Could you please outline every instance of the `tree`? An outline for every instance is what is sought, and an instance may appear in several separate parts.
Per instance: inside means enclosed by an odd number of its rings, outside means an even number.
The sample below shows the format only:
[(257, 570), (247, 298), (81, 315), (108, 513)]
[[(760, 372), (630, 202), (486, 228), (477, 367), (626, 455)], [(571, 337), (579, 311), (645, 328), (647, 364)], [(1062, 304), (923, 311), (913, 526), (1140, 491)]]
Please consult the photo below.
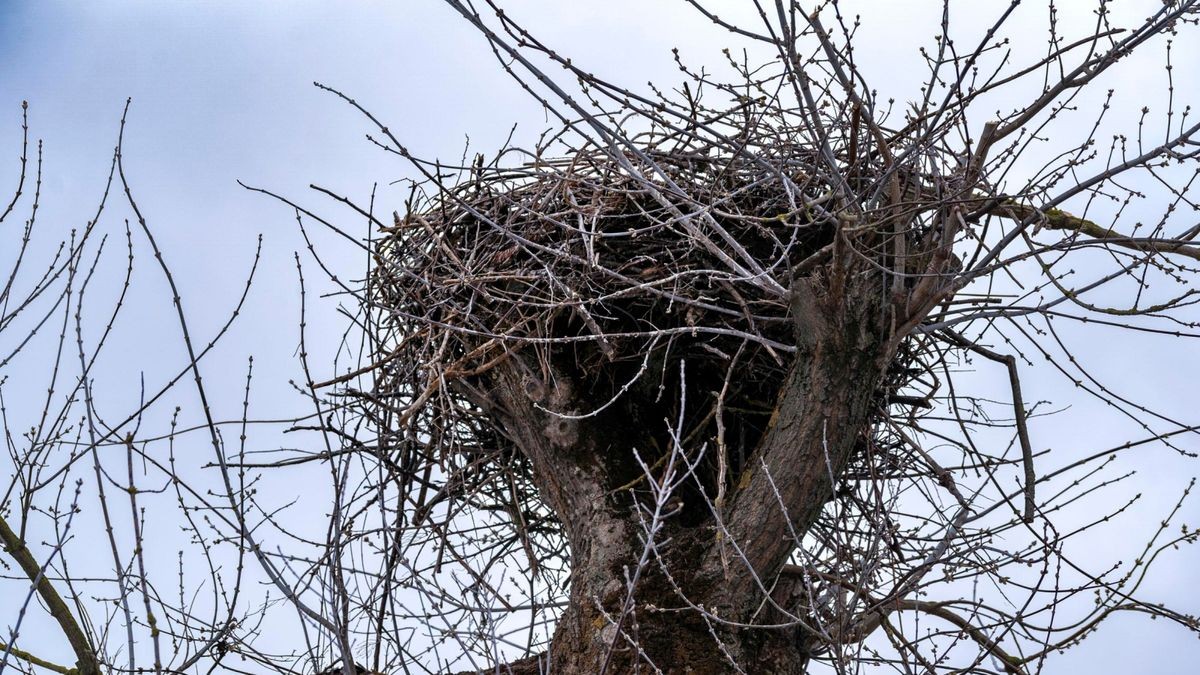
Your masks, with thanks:
[[(407, 526), (426, 531), (476, 574), (470, 588), (503, 604), (508, 585), (491, 586), (485, 571), (518, 547), (527, 557), (524, 584), (553, 588), (551, 569), (569, 568), (570, 590), (545, 654), (511, 667), (520, 672), (805, 672), (814, 658), (844, 670), (875, 659), (901, 669), (1027, 672), (1119, 610), (1147, 612), (1196, 629), (1195, 619), (1136, 600), (1137, 572), (1113, 580), (1066, 556), (1054, 515), (1062, 503), (1097, 487), (1089, 481), (1057, 487), (1109, 453), (1051, 470), (1038, 462), (1020, 379), (1031, 349), (1046, 354), (1061, 322), (1082, 321), (1185, 336), (1198, 228), (1170, 223), (1196, 170), (1196, 127), (1172, 106), (1154, 134), (1100, 136), (1108, 105), (1073, 107), (1121, 58), (1195, 25), (1196, 3), (1168, 2), (1128, 30), (1114, 23), (1104, 2), (1083, 35), (1052, 22), (1045, 57), (1004, 51), (1014, 2), (965, 51), (955, 43), (947, 4), (924, 87), (902, 105), (880, 100), (855, 62), (856, 28), (838, 4), (758, 3), (759, 26), (734, 25), (697, 2), (687, 3), (737, 36), (775, 53), (764, 65), (729, 56), (733, 81), (679, 63), (686, 82), (673, 93), (639, 93), (591, 74), (494, 5), (447, 1), (482, 34), (510, 73), (563, 123), (535, 147), (448, 169), (415, 160), (430, 181), (384, 231), (369, 292), (384, 337), (374, 394), (387, 455), (400, 453), (401, 500), (416, 505)], [(1006, 372), (1012, 393), (1004, 416), (956, 384), (955, 367), (972, 358)], [(1158, 224), (1127, 223), (1120, 213), (1143, 193), (1125, 183), (1136, 172), (1158, 179), (1167, 193)], [(508, 515), (508, 534), (460, 530), (463, 509)], [(1044, 81), (1021, 106), (996, 114), (996, 95), (1031, 78)], [(1091, 381), (1082, 389), (1145, 421), (1155, 414)], [(1091, 116), (1078, 142), (1060, 142), (1055, 120), (1069, 114)], [(1096, 605), (1060, 625), (1051, 618), (1075, 596), (1096, 592)], [(1040, 169), (1024, 168), (1050, 130), (1057, 141)], [(407, 158), (403, 142), (380, 123), (378, 143)], [(1148, 437), (1163, 442), (1191, 426), (1172, 420)], [(938, 627), (912, 631), (900, 615), (922, 613)], [(1106, 306), (1101, 288), (1134, 295), (1125, 306)], [(1149, 551), (1194, 537), (1186, 528), (1179, 538), (1150, 537)], [(560, 67), (576, 89), (553, 78), (544, 63)], [(1075, 264), (1087, 264), (1088, 281), (1070, 281)]]
[[(1145, 528), (1145, 551), (1136, 561), (1112, 566), (1070, 554), (1075, 543), (1130, 507), (1115, 500), (1114, 455), (1153, 444), (1186, 452), (1196, 428), (1110, 387), (1080, 362), (1080, 340), (1112, 340), (1112, 333), (1182, 345), (1197, 337), (1193, 301), (1200, 226), (1187, 221), (1200, 127), (1175, 100), (1170, 44), (1196, 27), (1200, 1), (1164, 2), (1136, 21), (1115, 18), (1107, 2), (1096, 3), (1093, 25), (1061, 24), (1052, 2), (1046, 54), (1011, 53), (1006, 35), (1026, 29), (1016, 1), (962, 49), (948, 2), (930, 50), (926, 83), (905, 102), (883, 100), (857, 62), (859, 21), (840, 3), (754, 2), (748, 24), (694, 0), (684, 2), (749, 46), (722, 77), (677, 57), (683, 83), (675, 90), (627, 88), (592, 74), (492, 3), (446, 0), (485, 39), (505, 69), (560, 123), (530, 148), (512, 147), (453, 166), (412, 156), (399, 134), (355, 100), (329, 87), (376, 127), (368, 138), (424, 175), (392, 218), (325, 188), (315, 188), (372, 230), (366, 237), (286, 196), (251, 187), (288, 205), (307, 240), (314, 223), (357, 244), (370, 258), (359, 285), (308, 248), (340, 297), (354, 298), (347, 341), (313, 373), (301, 314), (299, 355), (312, 411), (283, 425), (301, 439), (280, 459), (248, 456), (250, 375), (241, 420), (221, 421), (200, 372), (211, 344), (194, 343), (178, 289), (126, 177), (119, 143), (113, 171), (135, 226), (126, 230), (132, 270), (135, 232), (169, 290), (188, 363), (122, 422), (95, 410), (92, 371), (108, 330), (89, 349), (81, 317), (100, 212), (18, 304), (5, 286), (0, 334), (23, 350), (49, 316), (64, 322), (52, 352), (75, 346), (79, 371), (60, 406), (47, 396), (42, 422), (21, 445), (8, 434), (14, 472), (0, 514), (0, 535), (28, 590), (19, 617), (40, 597), (83, 673), (142, 670), (136, 658), (150, 652), (156, 672), (253, 666), (278, 672), (751, 673), (851, 672), (872, 664), (903, 672), (1042, 672), (1051, 653), (1077, 645), (1110, 617), (1136, 612), (1200, 632), (1196, 618), (1139, 596), (1161, 552), (1197, 538), (1175, 510)], [(1025, 386), (1035, 365), (1055, 371), (1140, 431), (1103, 449), (1047, 451), (1035, 434), (1056, 420)], [(1166, 112), (1113, 135), (1107, 121), (1121, 97), (1100, 90), (1128, 55), (1165, 47)], [(166, 480), (191, 552), (207, 562), (198, 582), (180, 567), (177, 598), (145, 557), (157, 542), (141, 531), (150, 475)], [(105, 578), (68, 568), (74, 500), (67, 480), (82, 461), (92, 464), (112, 563)], [(321, 518), (289, 523), (255, 486), (313, 465), (327, 474)], [(141, 429), (147, 410), (183, 380), (199, 398), (197, 425), (160, 434)], [(68, 662), (16, 647), (20, 618), (0, 649), (5, 665), (69, 672)], [(176, 469), (174, 446), (197, 433), (210, 454), (207, 476)], [(128, 542), (115, 533), (104, 485), (129, 495)], [(41, 517), (58, 536), (37, 546), (27, 528)], [(113, 478), (101, 453), (116, 451), (127, 474)], [(293, 619), (288, 647), (271, 641)], [(1131, 216), (1145, 202), (1159, 219)]]

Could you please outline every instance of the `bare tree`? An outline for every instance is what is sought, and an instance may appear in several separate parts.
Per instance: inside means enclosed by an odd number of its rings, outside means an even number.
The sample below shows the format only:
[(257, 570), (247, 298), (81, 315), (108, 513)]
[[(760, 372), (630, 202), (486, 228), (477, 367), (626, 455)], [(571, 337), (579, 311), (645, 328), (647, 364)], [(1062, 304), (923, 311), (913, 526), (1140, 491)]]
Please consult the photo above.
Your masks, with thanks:
[[(505, 70), (559, 122), (530, 147), (511, 146), (452, 165), (412, 156), (401, 135), (355, 100), (327, 86), (375, 125), (368, 138), (424, 175), (389, 219), (374, 204), (315, 187), (342, 209), (332, 218), (267, 189), (252, 188), (287, 204), (336, 297), (351, 300), (342, 351), (309, 365), (306, 279), (299, 255), (299, 358), (311, 411), (282, 424), (303, 440), (256, 459), (247, 448), (251, 378), (247, 376), (241, 420), (219, 420), (200, 371), (212, 343), (194, 342), (179, 291), (115, 152), (114, 175), (135, 226), (126, 228), (132, 270), (135, 233), (169, 290), (187, 364), (160, 391), (186, 379), (199, 401), (196, 424), (143, 430), (142, 419), (163, 394), (150, 393), (124, 422), (97, 414), (89, 375), (105, 338), (88, 347), (80, 316), (96, 215), (12, 312), (6, 286), (0, 336), (30, 342), (9, 320), (21, 312), (64, 322), (55, 352), (76, 351), (79, 374), (25, 440), (6, 434), (14, 472), (4, 499), (0, 535), (27, 591), (20, 618), (38, 597), (71, 649), (80, 672), (154, 672), (228, 669), (284, 672), (747, 673), (855, 672), (874, 665), (900, 672), (1042, 673), (1049, 655), (1079, 644), (1110, 616), (1132, 611), (1200, 633), (1196, 618), (1140, 596), (1160, 553), (1197, 538), (1174, 510), (1146, 524), (1140, 557), (1118, 564), (1072, 556), (1073, 545), (1131, 507), (1111, 497), (1126, 475), (1113, 470), (1113, 456), (1154, 445), (1190, 456), (1197, 428), (1114, 388), (1082, 362), (1077, 339), (1194, 340), (1199, 225), (1190, 221), (1200, 130), (1174, 92), (1173, 40), (1196, 31), (1200, 1), (1162, 2), (1134, 21), (1119, 21), (1101, 0), (1089, 25), (1063, 25), (1049, 2), (1048, 47), (1041, 55), (1009, 51), (1008, 35), (1026, 30), (1014, 1), (964, 47), (947, 2), (926, 58), (926, 84), (903, 102), (882, 99), (857, 60), (859, 22), (842, 3), (749, 2), (751, 23), (740, 23), (697, 0), (683, 1), (748, 48), (728, 51), (725, 76), (678, 59), (679, 87), (632, 89), (594, 75), (490, 0), (445, 0), (486, 41)], [(1057, 373), (1136, 431), (1104, 448), (1049, 452), (1034, 435), (1056, 419), (1026, 385), (1034, 367)], [(189, 577), (180, 565), (176, 597), (145, 560), (143, 487), (158, 477), (207, 572)], [(1166, 108), (1113, 133), (1106, 82), (1130, 54), (1156, 49), (1165, 55)], [(68, 544), (82, 494), (97, 503), (112, 564), (98, 577), (72, 572)], [(302, 522), (288, 521), (258, 486), (315, 467), (327, 478)], [(368, 270), (359, 284), (324, 260), (314, 225), (361, 248)], [(16, 646), (21, 617), (0, 650), (5, 667), (70, 672), (64, 662)], [(176, 470), (174, 444), (196, 436), (207, 452), (206, 474)], [(114, 532), (115, 492), (129, 495), (126, 530)], [(25, 524), (41, 519), (58, 536), (34, 546)], [(84, 462), (92, 472), (88, 491), (70, 482)], [(999, 373), (1001, 397), (971, 370)]]
[[(806, 672), (814, 660), (847, 672), (875, 662), (902, 671), (1031, 672), (1117, 611), (1138, 611), (1197, 628), (1194, 618), (1138, 600), (1137, 588), (1159, 550), (1194, 537), (1151, 527), (1145, 555), (1126, 570), (1102, 570), (1066, 555), (1068, 541), (1094, 524), (1058, 525), (1054, 516), (1077, 498), (1116, 513), (1103, 496), (1105, 450), (1065, 459), (1039, 453), (1028, 420), (1037, 412), (1022, 391), (1021, 375), (1040, 356), (1146, 431), (1135, 443), (1178, 444), (1195, 426), (1151, 411), (1089, 376), (1055, 326), (1075, 321), (1192, 338), (1196, 224), (1177, 221), (1196, 171), (1196, 125), (1174, 99), (1135, 136), (1102, 136), (1109, 101), (1077, 106), (1123, 57), (1195, 27), (1197, 2), (1165, 2), (1130, 27), (1115, 24), (1101, 1), (1089, 27), (1049, 24), (1049, 47), (1043, 56), (1006, 51), (1014, 2), (964, 49), (954, 39), (949, 2), (928, 58), (927, 84), (903, 104), (880, 100), (856, 61), (856, 28), (839, 3), (755, 2), (757, 25), (735, 25), (697, 1), (687, 3), (729, 32), (772, 53), (763, 64), (729, 55), (730, 78), (678, 62), (685, 81), (672, 92), (633, 90), (595, 76), (491, 2), (447, 1), (489, 44), (508, 72), (563, 123), (536, 145), (454, 168), (418, 160), (381, 121), (372, 139), (425, 173), (403, 215), (386, 225), (366, 294), (380, 346), (370, 392), (358, 393), (386, 431), (374, 451), (398, 459), (393, 532), (437, 542), (413, 555), (397, 533), (383, 577), (393, 579), (401, 559), (428, 561), (410, 577), (430, 579), (448, 564), (462, 568), (464, 590), (488, 604), (437, 602), (444, 615), (477, 620), (481, 672), (503, 661), (481, 646), (515, 640), (538, 655), (507, 666), (518, 672)], [(959, 368), (971, 361), (1006, 373), (1012, 393), (1002, 406), (964, 388)], [(1135, 183), (1156, 182), (1157, 223), (1127, 223), (1124, 207), (1148, 196)], [(495, 612), (531, 611), (528, 633), (495, 634)], [(997, 94), (1033, 82), (1032, 95), (1010, 111), (994, 111)], [(1067, 115), (1078, 134), (1066, 141), (1055, 121)], [(381, 617), (391, 599), (383, 592), (369, 597)]]
[[(218, 457), (225, 456), (217, 426), (241, 425), (243, 452), (247, 420), (213, 421), (198, 366), (230, 328), (248, 296), (237, 298), (228, 319), (203, 344), (192, 346), (179, 291), (127, 181), (120, 140), (115, 149), (107, 178), (99, 183), (97, 209), (56, 244), (54, 228), (39, 220), (42, 196), (42, 142), (31, 154), (27, 104), (22, 102), (21, 151), (14, 195), (0, 215), (6, 268), (0, 299), (0, 404), (9, 474), (0, 499), (0, 538), (5, 556), (1, 604), (7, 624), (0, 639), (0, 671), (78, 673), (187, 671), (201, 664), (217, 663), (262, 614), (262, 607), (241, 607), (242, 558), (251, 552), (235, 534), (229, 576), (223, 571), (220, 551), (210, 552), (222, 529), (238, 531), (240, 513), (229, 514), (193, 469), (176, 474), (176, 440), (198, 430), (212, 433)], [(119, 362), (116, 378), (107, 362), (124, 348), (135, 265), (144, 255), (154, 260), (182, 330), (184, 359), (173, 372), (130, 375)], [(192, 429), (180, 429), (180, 408), (169, 405), (180, 381), (194, 382), (204, 421)], [(169, 529), (183, 532), (191, 555), (207, 562), (193, 566), (179, 550), (177, 565), (161, 564), (175, 542), (159, 536), (155, 515), (171, 512), (178, 507)], [(235, 472), (223, 498), (236, 499), (233, 487), (248, 490), (245, 472)], [(123, 380), (125, 387), (96, 392), (97, 381)], [(135, 330), (136, 349), (150, 352), (144, 330)], [(247, 293), (258, 262), (258, 252), (250, 251)], [(215, 595), (208, 604), (195, 596), (204, 587)], [(29, 215), (19, 227), (11, 224), (23, 207)], [(197, 568), (204, 571), (194, 587), (190, 576)], [(169, 425), (161, 432), (146, 427), (159, 422)], [(123, 138), (126, 119), (122, 115), (118, 138)]]

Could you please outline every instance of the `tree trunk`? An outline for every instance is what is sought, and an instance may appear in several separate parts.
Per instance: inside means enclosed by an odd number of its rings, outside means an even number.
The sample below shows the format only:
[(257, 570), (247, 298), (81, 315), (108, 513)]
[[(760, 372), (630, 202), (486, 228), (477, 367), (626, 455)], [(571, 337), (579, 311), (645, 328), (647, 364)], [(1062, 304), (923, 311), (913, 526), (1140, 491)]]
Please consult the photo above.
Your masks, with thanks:
[[(805, 639), (798, 629), (759, 629), (754, 625), (789, 623), (766, 599), (786, 596), (777, 583), (781, 570), (832, 494), (831, 477), (839, 475), (868, 431), (876, 393), (891, 352), (882, 293), (874, 282), (830, 292), (828, 283), (803, 279), (795, 285), (793, 307), (798, 350), (778, 395), (771, 420), (720, 510), (701, 503), (701, 515), (666, 517), (654, 550), (646, 555), (644, 523), (624, 486), (643, 472), (632, 456), (653, 446), (655, 430), (642, 409), (652, 401), (633, 392), (600, 414), (572, 420), (544, 412), (584, 413), (605, 402), (589, 399), (586, 373), (573, 372), (565, 358), (534, 359), (517, 352), (491, 374), (491, 397), (498, 407), (493, 414), (512, 443), (531, 461), (539, 493), (561, 520), (571, 551), (570, 601), (556, 629), (548, 657), (550, 673), (758, 673), (803, 673), (806, 666)], [(515, 672), (539, 672), (537, 662), (510, 664)]]

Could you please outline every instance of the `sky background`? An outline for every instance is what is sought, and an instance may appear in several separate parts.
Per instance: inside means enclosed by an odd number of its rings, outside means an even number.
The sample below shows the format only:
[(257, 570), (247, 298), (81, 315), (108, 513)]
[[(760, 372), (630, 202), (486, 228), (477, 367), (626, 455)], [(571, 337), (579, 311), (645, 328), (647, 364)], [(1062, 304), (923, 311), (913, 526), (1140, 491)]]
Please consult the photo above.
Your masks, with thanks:
[[(39, 215), (46, 246), (87, 223), (102, 190), (126, 97), (132, 97), (125, 142), (126, 167), (138, 201), (175, 272), (190, 320), (205, 337), (221, 324), (242, 290), (259, 234), (264, 238), (263, 257), (246, 311), (207, 364), (205, 376), (218, 396), (216, 416), (227, 419), (239, 415), (246, 358), (254, 355), (257, 386), (254, 407), (259, 417), (292, 416), (305, 404), (286, 383), (301, 377), (296, 364), (298, 304), (294, 252), (305, 252), (292, 212), (278, 202), (238, 187), (237, 180), (288, 195), (365, 232), (351, 217), (306, 187), (317, 183), (365, 203), (375, 184), (379, 213), (401, 210), (406, 187), (390, 183), (413, 175), (408, 165), (373, 148), (363, 135), (371, 129), (353, 109), (311, 85), (316, 80), (340, 89), (376, 113), (417, 156), (457, 161), (469, 141), (472, 152), (495, 150), (517, 123), (516, 142), (528, 142), (547, 126), (546, 114), (502, 72), (481, 37), (438, 0), (394, 2), (150, 2), (0, 2), (0, 187), (15, 181), (22, 99), (29, 102), (31, 137), (45, 139), (42, 210)], [(597, 73), (637, 87), (650, 80), (670, 84), (679, 80), (669, 49), (676, 46), (691, 63), (719, 63), (721, 46), (742, 47), (673, 0), (518, 0), (505, 5), (534, 31)], [(138, 265), (117, 353), (97, 375), (105, 393), (98, 407), (115, 415), (137, 400), (141, 374), (151, 381), (184, 363), (167, 296), (147, 257)], [(1195, 637), (1163, 622), (1121, 617), (1068, 655), (1052, 660), (1048, 672), (1191, 673), (1199, 653)], [(1197, 370), (1190, 346), (1160, 341), (1147, 348), (1104, 336), (1079, 347), (1106, 375), (1149, 405), (1194, 421)], [(935, 35), (929, 22), (941, 3), (916, 1), (867, 3), (859, 60), (881, 91), (902, 101), (913, 96), (922, 76), (915, 48)], [(1118, 559), (1169, 507), (1197, 466), (1156, 447), (1124, 460), (1142, 473), (1120, 494), (1144, 492), (1144, 505), (1086, 544), (1083, 554)], [(1113, 445), (1114, 430), (1103, 412), (1073, 399), (1055, 376), (1039, 371), (1027, 374), (1026, 396), (1077, 404), (1065, 416), (1036, 424), (1042, 447), (1069, 446), (1080, 453)], [(1162, 105), (1163, 87), (1160, 44), (1144, 67), (1128, 64), (1097, 89), (1120, 87), (1115, 122), (1128, 124), (1142, 105)], [(1194, 551), (1165, 558), (1146, 595), (1192, 613), (1200, 610)], [(333, 353), (344, 325), (335, 314), (336, 299), (316, 304), (308, 353)], [(363, 262), (360, 251), (317, 232), (318, 247), (327, 263), (352, 279)], [(965, 2), (954, 5), (964, 34), (977, 36), (999, 5)], [(1029, 2), (1029, 35), (1013, 35), (1014, 43), (1044, 53), (1045, 6)], [(1196, 48), (1180, 43), (1174, 57), (1181, 73), (1197, 73)], [(273, 487), (281, 503), (303, 494), (303, 473)], [(41, 403), (7, 395), (12, 418), (36, 414)], [(8, 372), (13, 382), (40, 372), (37, 352)], [(0, 624), (14, 620), (3, 612), (16, 586), (0, 586)], [(211, 459), (199, 444), (182, 460), (196, 467)], [(1090, 3), (1060, 3), (1068, 17), (1085, 17)], [(744, 3), (716, 2), (723, 16), (746, 14)], [(331, 376), (328, 359), (314, 358), (316, 380)], [(1178, 95), (1190, 95), (1195, 80), (1178, 76)], [(331, 290), (307, 260), (315, 290)], [(1154, 7), (1155, 2), (1126, 2), (1117, 11)], [(1182, 513), (1194, 523), (1200, 511), (1188, 503)], [(0, 230), (0, 246), (10, 246), (12, 234)], [(158, 564), (175, 565), (173, 552)]]

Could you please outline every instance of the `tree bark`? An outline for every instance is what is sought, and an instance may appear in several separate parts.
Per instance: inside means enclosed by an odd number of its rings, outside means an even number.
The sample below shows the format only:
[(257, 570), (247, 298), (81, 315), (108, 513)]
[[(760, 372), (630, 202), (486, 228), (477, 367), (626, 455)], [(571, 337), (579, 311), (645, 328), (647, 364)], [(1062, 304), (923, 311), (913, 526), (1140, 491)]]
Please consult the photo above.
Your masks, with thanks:
[(533, 464), (536, 488), (561, 521), (572, 553), (570, 598), (541, 666), (535, 659), (508, 665), (515, 672), (537, 672), (547, 659), (550, 673), (701, 673), (804, 673), (806, 666), (805, 640), (798, 629), (759, 629), (745, 626), (785, 622), (770, 610), (767, 595), (785, 596), (776, 583), (781, 570), (832, 495), (834, 482), (869, 429), (873, 401), (891, 353), (882, 291), (863, 274), (856, 287), (828, 290), (829, 282), (803, 279), (794, 288), (793, 311), (798, 349), (769, 424), (723, 508), (687, 525), (668, 520), (651, 555), (645, 556), (644, 531), (633, 508), (621, 502), (634, 448), (644, 450), (650, 442), (648, 430), (629, 423), (649, 401), (632, 394), (621, 404), (585, 419), (568, 419), (545, 412), (583, 413), (598, 407), (586, 394), (586, 377), (548, 359), (535, 361), (518, 352), (491, 374), (491, 398), (498, 405), (492, 413), (508, 438)]

